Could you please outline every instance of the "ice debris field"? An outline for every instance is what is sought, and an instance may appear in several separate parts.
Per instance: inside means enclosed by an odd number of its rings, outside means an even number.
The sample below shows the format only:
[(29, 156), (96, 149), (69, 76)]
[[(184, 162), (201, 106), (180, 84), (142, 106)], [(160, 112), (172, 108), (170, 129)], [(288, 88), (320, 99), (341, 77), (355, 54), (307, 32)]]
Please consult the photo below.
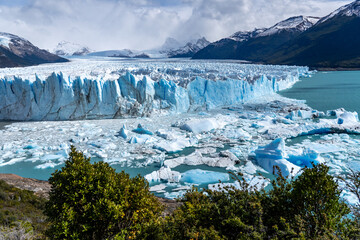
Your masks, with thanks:
[[(141, 173), (149, 182), (152, 191), (159, 196), (174, 198), (180, 196), (193, 185), (218, 189), (219, 183), (236, 185), (227, 171), (240, 172), (255, 186), (266, 186), (273, 177), (273, 167), (277, 164), (285, 175), (297, 175), (302, 167), (324, 162), (330, 167), (332, 175), (344, 175), (351, 169), (360, 171), (360, 125), (357, 113), (339, 109), (322, 112), (309, 108), (303, 101), (287, 99), (276, 94), (279, 90), (290, 87), (301, 77), (311, 76), (311, 72), (306, 67), (268, 66), (242, 64), (235, 62), (207, 61), (121, 61), (98, 59), (81, 59), (69, 63), (0, 70), (0, 120), (22, 120), (5, 126), (0, 132), (0, 172), (11, 172), (27, 177), (47, 179), (54, 170), (61, 167), (68, 156), (70, 146), (74, 145), (95, 161), (106, 161), (118, 170), (124, 170), (133, 175)], [(351, 203), (355, 203), (355, 197), (345, 191), (342, 196)]]

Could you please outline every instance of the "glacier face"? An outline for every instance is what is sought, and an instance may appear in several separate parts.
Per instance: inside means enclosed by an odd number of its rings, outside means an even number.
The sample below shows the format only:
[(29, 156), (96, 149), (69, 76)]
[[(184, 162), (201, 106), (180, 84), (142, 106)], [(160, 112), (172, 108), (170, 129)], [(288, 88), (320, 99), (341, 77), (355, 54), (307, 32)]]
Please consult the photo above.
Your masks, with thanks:
[[(169, 61), (110, 61), (98, 60), (94, 61), (84, 59), (66, 64), (48, 65), (28, 68), (6, 69), (0, 71), (0, 120), (65, 120), (86, 119), (119, 118), (130, 116), (148, 116), (155, 112), (163, 112), (182, 113), (202, 109), (208, 110), (218, 107), (244, 103), (252, 99), (268, 95), (290, 86), (302, 76), (309, 73), (306, 67), (246, 65), (230, 62), (184, 61), (179, 62)], [(52, 71), (57, 68), (57, 72)], [(100, 69), (97, 73), (95, 69)]]

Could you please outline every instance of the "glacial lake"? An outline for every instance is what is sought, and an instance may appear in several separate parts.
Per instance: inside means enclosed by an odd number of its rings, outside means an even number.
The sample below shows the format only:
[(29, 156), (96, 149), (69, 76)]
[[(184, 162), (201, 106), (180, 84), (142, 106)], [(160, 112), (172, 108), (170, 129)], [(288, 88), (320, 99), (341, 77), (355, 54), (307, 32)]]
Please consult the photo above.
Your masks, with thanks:
[(291, 88), (280, 92), (281, 95), (285, 97), (301, 100), (306, 100), (307, 105), (317, 110), (322, 111), (332, 110), (340, 108), (344, 108), (348, 111), (355, 111), (360, 113), (360, 71), (335, 71), (331, 72), (316, 72), (311, 78), (303, 78)]

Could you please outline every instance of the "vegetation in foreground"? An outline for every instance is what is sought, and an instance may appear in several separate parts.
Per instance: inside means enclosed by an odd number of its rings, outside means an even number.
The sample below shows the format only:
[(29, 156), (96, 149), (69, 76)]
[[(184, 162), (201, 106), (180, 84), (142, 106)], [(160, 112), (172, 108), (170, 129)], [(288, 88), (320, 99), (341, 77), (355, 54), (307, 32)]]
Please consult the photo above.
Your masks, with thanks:
[(116, 173), (114, 169), (104, 162), (90, 163), (90, 158), (86, 158), (81, 152), (77, 152), (73, 146), (68, 160), (60, 171), (56, 171), (49, 180), (52, 187), (49, 200), (46, 206), (46, 213), (51, 224), (47, 234), (50, 239), (133, 239), (140, 233), (141, 229), (147, 226), (152, 220), (160, 217), (161, 211), (161, 207), (154, 195), (150, 193), (148, 184), (146, 180), (139, 176), (132, 178), (124, 172)]
[(10, 185), (1, 180), (0, 181), (0, 239), (36, 239), (44, 237), (43, 233), (47, 227), (46, 217), (43, 212), (45, 203), (46, 200), (39, 197), (35, 196), (33, 192), (25, 190), (21, 190)]
[[(178, 209), (171, 216), (149, 229), (145, 229), (142, 233), (142, 239), (279, 239), (359, 239), (359, 208), (353, 209), (355, 213), (351, 216), (349, 207), (341, 200), (339, 186), (335, 179), (328, 174), (329, 168), (321, 164), (308, 168), (304, 168), (302, 173), (298, 178), (289, 180), (280, 175), (271, 182), (272, 189), (268, 191), (258, 190), (242, 180), (241, 175), (236, 177), (240, 184), (240, 190), (233, 187), (225, 187), (220, 191), (205, 190), (200, 192), (195, 188), (188, 192), (181, 201), (183, 205)], [(360, 180), (357, 174), (356, 182)]]
[[(240, 184), (240, 188), (225, 187), (219, 191), (191, 189), (181, 200), (182, 205), (166, 218), (161, 216), (162, 206), (150, 192), (148, 183), (140, 176), (131, 179), (125, 172), (118, 173), (106, 163), (100, 162), (91, 164), (89, 159), (72, 147), (69, 159), (61, 170), (55, 172), (49, 180), (52, 185), (49, 201), (46, 203), (45, 212), (48, 217), (48, 225), (44, 225), (42, 211), (45, 201), (36, 197), (30, 192), (15, 189), (3, 183), (0, 184), (1, 192), (1, 232), (0, 239), (34, 239), (45, 237), (39, 233), (46, 233), (48, 239), (192, 239), (340, 239), (360, 239), (360, 205), (350, 207), (341, 200), (338, 180), (328, 174), (329, 168), (322, 164), (303, 169), (302, 174), (294, 179), (287, 179), (280, 175), (271, 182), (271, 189), (267, 191), (252, 186), (239, 175), (233, 175)], [(360, 173), (353, 172), (345, 186), (360, 199)], [(23, 233), (23, 238), (17, 237), (9, 231), (4, 235), (4, 228), (18, 234)], [(14, 212), (6, 214), (15, 218), (2, 217), (10, 209)], [(28, 207), (34, 214), (26, 215)], [(27, 202), (22, 205), (14, 202)], [(18, 207), (10, 207), (12, 203)]]

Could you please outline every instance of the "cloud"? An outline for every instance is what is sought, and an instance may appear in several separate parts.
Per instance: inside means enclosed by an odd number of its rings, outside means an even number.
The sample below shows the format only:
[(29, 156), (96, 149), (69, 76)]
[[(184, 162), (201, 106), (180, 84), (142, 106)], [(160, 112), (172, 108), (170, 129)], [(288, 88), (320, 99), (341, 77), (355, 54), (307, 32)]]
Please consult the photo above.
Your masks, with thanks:
[(224, 36), (228, 36), (237, 31), (242, 30), (251, 30), (255, 28), (269, 27), (280, 21), (290, 17), (298, 15), (315, 16), (321, 17), (326, 15), (343, 5), (352, 1), (335, 1), (293, 0), (227, 0), (226, 2), (221, 0), (198, 0), (194, 6), (193, 13), (189, 19), (183, 24), (180, 27), (179, 33), (186, 32), (190, 34), (198, 33), (201, 35), (206, 35), (209, 39), (213, 41)]
[(240, 30), (250, 30), (256, 27), (268, 27), (286, 18), (296, 15), (305, 15), (324, 16), (339, 7), (352, 1), (309, 0), (180, 0), (74, 0), (19, 0), (10, 5), (0, 1), (0, 31), (9, 32), (22, 36), (42, 48), (51, 49), (60, 41), (65, 40), (87, 45), (96, 50), (129, 48), (134, 49), (147, 49), (161, 45), (169, 35), (181, 40), (186, 40), (196, 35), (202, 35), (213, 41), (231, 34)]

